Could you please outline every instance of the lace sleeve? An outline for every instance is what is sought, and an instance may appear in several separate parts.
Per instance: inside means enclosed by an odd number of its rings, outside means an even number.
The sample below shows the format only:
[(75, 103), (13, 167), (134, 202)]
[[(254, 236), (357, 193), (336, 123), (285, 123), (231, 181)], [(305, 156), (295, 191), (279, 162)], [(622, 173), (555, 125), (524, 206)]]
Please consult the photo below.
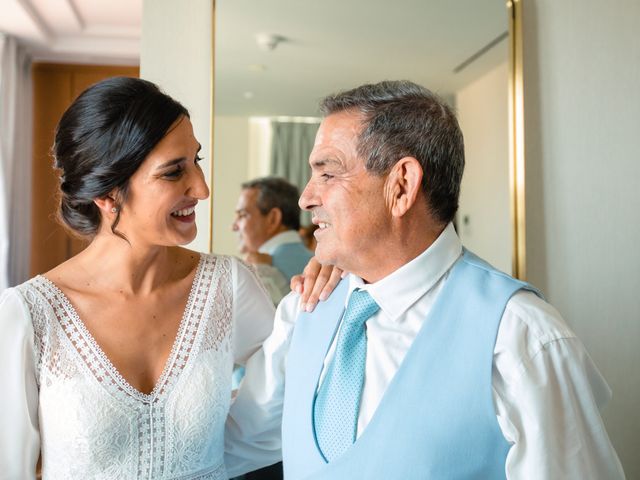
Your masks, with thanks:
[(40, 448), (38, 424), (38, 389), (36, 379), (36, 354), (34, 346), (34, 332), (29, 312), (20, 294), (14, 289), (7, 289), (0, 297), (0, 385), (3, 391), (0, 412), (0, 468), (3, 478), (35, 478), (35, 468)]

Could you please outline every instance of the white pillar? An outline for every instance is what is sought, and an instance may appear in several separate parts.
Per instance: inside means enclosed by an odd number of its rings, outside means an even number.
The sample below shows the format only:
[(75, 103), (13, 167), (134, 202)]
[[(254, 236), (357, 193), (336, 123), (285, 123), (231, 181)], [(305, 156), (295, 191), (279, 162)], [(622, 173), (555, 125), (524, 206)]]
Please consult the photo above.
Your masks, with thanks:
[[(140, 71), (141, 77), (157, 84), (168, 94), (178, 100), (189, 110), (196, 137), (202, 146), (201, 154), (205, 159), (201, 164), (208, 183), (211, 188), (212, 130), (213, 60), (212, 49), (213, 21), (213, 0), (144, 0), (143, 7)], [(211, 242), (210, 200), (199, 203), (196, 212), (198, 231), (196, 239), (188, 246), (199, 251), (209, 251)]]

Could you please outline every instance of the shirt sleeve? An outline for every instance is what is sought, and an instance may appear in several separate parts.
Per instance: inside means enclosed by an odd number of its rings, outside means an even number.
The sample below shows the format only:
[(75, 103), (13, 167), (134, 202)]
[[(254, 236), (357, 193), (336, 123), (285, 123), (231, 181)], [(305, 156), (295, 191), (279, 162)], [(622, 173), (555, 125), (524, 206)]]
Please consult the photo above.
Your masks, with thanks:
[(244, 262), (232, 257), (233, 297), (233, 325), (234, 331), (233, 340), (234, 362), (239, 365), (244, 365), (249, 357), (260, 348), (263, 342), (272, 332), (275, 308), (263, 286), (253, 270)]
[(7, 289), (0, 297), (0, 384), (3, 390), (0, 412), (0, 479), (35, 479), (35, 471), (40, 449), (40, 441), (38, 419), (38, 389), (36, 381), (36, 355), (34, 347), (34, 332), (29, 313), (18, 292), (13, 289)]
[(278, 269), (271, 265), (263, 264), (255, 264), (253, 267), (258, 277), (267, 291), (274, 305), (278, 305), (278, 304), (290, 290), (289, 284), (283, 274)]
[(280, 304), (276, 311), (273, 331), (260, 348), (247, 361), (245, 375), (235, 400), (231, 407), (225, 429), (225, 461), (229, 476), (232, 477), (281, 461), (281, 425), (284, 396), (284, 381), (286, 356), (298, 311), (299, 296), (291, 292)]
[(599, 411), (611, 397), (610, 389), (580, 341), (551, 306), (530, 292), (519, 292), (510, 300), (503, 316), (496, 343), (493, 377), (494, 398), (498, 421), (505, 437), (512, 445), (507, 455), (506, 472), (508, 480), (521, 480), (535, 478), (539, 480), (565, 479), (624, 479), (624, 474), (619, 460), (611, 444)]

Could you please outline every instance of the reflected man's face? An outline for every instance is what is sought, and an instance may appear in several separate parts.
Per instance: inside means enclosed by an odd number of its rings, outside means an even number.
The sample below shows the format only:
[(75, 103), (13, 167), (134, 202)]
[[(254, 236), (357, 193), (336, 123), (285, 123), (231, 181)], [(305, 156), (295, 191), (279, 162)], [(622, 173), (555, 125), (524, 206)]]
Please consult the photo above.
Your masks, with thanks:
[(240, 253), (244, 254), (258, 251), (261, 245), (269, 239), (267, 220), (267, 215), (262, 214), (257, 206), (258, 189), (250, 188), (242, 190), (237, 203), (234, 221), (232, 225), (232, 230), (238, 233), (238, 246)]

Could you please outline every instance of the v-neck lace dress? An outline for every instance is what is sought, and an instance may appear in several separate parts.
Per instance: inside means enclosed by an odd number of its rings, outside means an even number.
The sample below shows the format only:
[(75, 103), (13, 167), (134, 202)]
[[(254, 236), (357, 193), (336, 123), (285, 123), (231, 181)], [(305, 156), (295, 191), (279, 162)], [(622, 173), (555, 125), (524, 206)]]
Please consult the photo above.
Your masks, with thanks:
[(163, 371), (151, 394), (141, 393), (129, 384), (116, 369), (91, 335), (67, 298), (52, 282), (40, 276), (4, 293), (0, 301), (0, 346), (8, 351), (0, 353), (1, 368), (0, 378), (6, 388), (0, 411), (0, 451), (0, 469), (11, 478), (34, 478), (30, 468), (41, 449), (43, 479), (227, 479), (223, 461), (224, 426), (230, 403), (231, 377), (234, 362), (243, 362), (270, 332), (273, 312), (268, 296), (247, 267), (232, 257), (202, 255), (177, 335)]

